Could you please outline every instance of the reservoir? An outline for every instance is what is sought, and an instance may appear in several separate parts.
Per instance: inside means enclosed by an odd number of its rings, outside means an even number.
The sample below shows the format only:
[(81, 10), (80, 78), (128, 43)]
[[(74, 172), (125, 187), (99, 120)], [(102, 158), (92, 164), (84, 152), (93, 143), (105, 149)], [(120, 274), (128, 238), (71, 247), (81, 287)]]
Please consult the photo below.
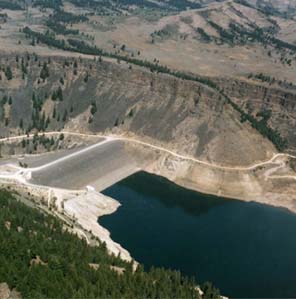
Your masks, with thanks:
[(211, 281), (218, 288), (223, 295), (235, 298), (289, 298), (296, 297), (296, 215), (285, 210), (251, 202), (251, 203), (217, 197), (203, 194), (183, 188), (161, 177), (143, 172), (139, 172), (105, 190), (104, 194), (114, 198), (121, 203), (121, 207), (113, 214), (101, 217), (99, 223), (110, 231), (112, 239), (120, 244), (131, 253), (132, 257), (146, 267), (157, 266), (180, 270), (183, 274), (195, 277), (197, 282)]

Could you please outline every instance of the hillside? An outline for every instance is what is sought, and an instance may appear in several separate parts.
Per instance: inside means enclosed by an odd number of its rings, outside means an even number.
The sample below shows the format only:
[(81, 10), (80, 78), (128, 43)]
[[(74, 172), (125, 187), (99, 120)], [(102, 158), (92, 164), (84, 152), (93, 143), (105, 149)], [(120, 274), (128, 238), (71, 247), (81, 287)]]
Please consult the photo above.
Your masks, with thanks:
[[(134, 273), (131, 264), (123, 261), (118, 257), (108, 255), (104, 243), (97, 247), (90, 247), (85, 241), (70, 233), (67, 227), (55, 218), (28, 207), (19, 201), (9, 192), (1, 190), (0, 195), (0, 242), (0, 259), (1, 263), (0, 274), (0, 281), (8, 284), (9, 288), (18, 291), (22, 298), (38, 298), (42, 297), (53, 298), (174, 298), (200, 298), (199, 292), (195, 288), (194, 281), (182, 276), (179, 272), (155, 268), (145, 272), (140, 265)], [(219, 298), (219, 292), (205, 283), (205, 293), (203, 298)]]
[[(30, 132), (63, 129), (80, 130), (121, 134), (130, 134), (168, 147), (181, 153), (191, 155), (207, 161), (229, 165), (246, 165), (269, 158), (275, 150), (293, 152), (296, 144), (295, 131), (295, 47), (293, 37), (294, 21), (280, 14), (271, 14), (256, 4), (237, 0), (214, 3), (203, 2), (201, 8), (170, 10), (154, 19), (149, 18), (145, 6), (134, 9), (126, 5), (129, 13), (125, 15), (107, 15), (95, 9), (90, 3), (86, 6), (73, 1), (56, 2), (49, 8), (45, 2), (35, 2), (24, 11), (20, 9), (6, 10), (8, 15), (3, 25), (2, 34), (11, 29), (11, 39), (5, 36), (5, 44), (13, 43), (17, 54), (2, 56), (2, 84), (0, 115), (2, 124), (1, 134)], [(150, 7), (156, 14), (164, 8)]]
[[(275, 113), (271, 113), (265, 118), (260, 115), (275, 106), (291, 117), (295, 114), (288, 101), (286, 106), (272, 98), (266, 104), (261, 100), (262, 92), (253, 84), (246, 97), (250, 96), (251, 90), (259, 98), (259, 102), (253, 104), (252, 109), (236, 94), (228, 86), (228, 82), (216, 81), (234, 101), (230, 103), (225, 95), (207, 84), (189, 80), (183, 80), (172, 75), (151, 73), (144, 68), (124, 63), (118, 64), (102, 61), (57, 58), (51, 59), (34, 56), (5, 57), (1, 68), (7, 71), (8, 63), (13, 76), (9, 81), (2, 70), (1, 93), (1, 133), (3, 137), (10, 132), (15, 134), (35, 131), (68, 129), (81, 131), (127, 133), (161, 144), (180, 152), (218, 163), (236, 165), (243, 165), (268, 158), (275, 149), (272, 142), (277, 146), (283, 146), (286, 142), (289, 149), (294, 147), (294, 130), (286, 130), (293, 118), (288, 118), (280, 122)], [(293, 104), (295, 96), (292, 91), (289, 95)], [(265, 87), (268, 92), (274, 93), (272, 88)], [(252, 118), (247, 122), (245, 118), (247, 114)], [(278, 139), (278, 130), (282, 137)], [(283, 92), (278, 88), (278, 93)], [(249, 144), (254, 145), (250, 149)]]
[[(293, 2), (273, 2), (272, 11), (267, 1), (252, 1), (232, 0), (215, 2), (211, 1), (153, 1), (153, 5), (149, 6), (150, 1), (141, 1), (142, 5), (137, 5), (138, 1), (124, 1), (119, 5), (113, 5), (112, 1), (98, 2), (93, 0), (86, 3), (77, 1), (52, 1), (50, 6), (47, 1), (34, 1), (32, 5), (24, 6), (20, 0), (19, 10), (3, 9), (1, 30), (0, 31), (1, 51), (8, 52), (11, 48), (18, 52), (35, 52), (41, 55), (75, 55), (63, 53), (62, 49), (75, 45), (80, 45), (75, 51), (81, 53), (81, 44), (93, 48), (95, 47), (113, 54), (155, 62), (180, 70), (210, 76), (217, 76), (246, 77), (251, 73), (258, 74), (262, 73), (271, 76), (275, 76), (279, 80), (286, 80), (295, 84), (295, 39), (296, 21), (281, 11), (285, 8), (289, 13), (293, 12)], [(38, 37), (33, 38), (24, 31), (27, 26), (32, 30), (46, 35), (47, 41)], [(47, 42), (53, 38), (61, 43)], [(94, 3), (101, 3), (98, 7)], [(192, 7), (187, 3), (194, 3)]]
[[(95, 47), (113, 54), (155, 62), (180, 70), (211, 76), (220, 76), (245, 77), (252, 73), (256, 74), (263, 73), (269, 76), (275, 76), (279, 80), (286, 80), (295, 84), (295, 39), (296, 21), (284, 12), (293, 14), (295, 6), (292, 1), (255, 1), (231, 0), (214, 2), (206, 1), (121, 1), (115, 5), (112, 1), (97, 1), (93, 0), (85, 2), (74, 1), (33, 1), (31, 5), (25, 6), (23, 1), (18, 0), (18, 7), (2, 10), (0, 37), (2, 51), (7, 52), (13, 49), (17, 52), (35, 52), (41, 55), (74, 55), (60, 50), (80, 42), (89, 47)], [(32, 38), (23, 30), (27, 26), (32, 30), (46, 35), (47, 39), (52, 38), (58, 40), (62, 44), (48, 43), (38, 37)], [(0, 7), (6, 7), (2, 2), (7, 2), (1, 1)], [(82, 49), (75, 49), (77, 53)], [(47, 45), (54, 46), (48, 49)]]

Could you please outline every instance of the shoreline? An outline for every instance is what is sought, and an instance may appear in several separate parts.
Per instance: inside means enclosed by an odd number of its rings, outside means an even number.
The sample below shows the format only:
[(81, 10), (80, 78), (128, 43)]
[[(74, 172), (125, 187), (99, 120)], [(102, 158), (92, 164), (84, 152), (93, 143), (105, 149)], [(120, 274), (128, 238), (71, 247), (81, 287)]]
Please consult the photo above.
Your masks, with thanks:
[[(25, 204), (32, 208), (40, 209), (44, 212), (59, 218), (64, 224), (71, 225), (68, 221), (75, 220), (76, 223), (83, 228), (83, 232), (78, 226), (73, 228), (72, 233), (76, 234), (80, 237), (85, 239), (88, 244), (90, 243), (86, 234), (88, 230), (90, 235), (99, 238), (100, 243), (105, 242), (108, 253), (113, 254), (128, 262), (132, 262), (133, 271), (137, 270), (138, 262), (133, 259), (129, 252), (111, 238), (111, 233), (99, 223), (98, 219), (102, 216), (111, 214), (116, 212), (121, 205), (117, 200), (94, 190), (69, 190), (29, 184), (19, 184), (18, 182), (6, 181), (0, 178), (0, 188), (6, 188), (17, 192), (17, 200), (20, 200)], [(18, 197), (23, 197), (19, 193), (26, 193), (34, 196), (37, 198), (45, 199), (40, 192), (42, 190), (49, 194), (50, 198), (52, 196), (51, 192), (57, 191), (59, 196), (65, 196), (65, 193), (69, 197), (65, 202), (58, 198), (58, 202), (57, 211), (49, 213), (50, 209), (40, 206), (40, 203), (33, 200), (25, 197), (22, 200)], [(198, 284), (196, 288), (201, 296), (203, 293)], [(229, 298), (220, 294), (220, 299), (229, 299)], [(51, 207), (50, 199), (49, 197), (48, 208)], [(64, 219), (65, 215), (68, 219)]]
[(107, 249), (110, 253), (120, 257), (124, 260), (129, 261), (129, 262), (133, 260), (129, 252), (111, 238), (111, 233), (98, 222), (99, 218), (105, 215), (109, 215), (115, 213), (121, 205), (118, 201), (110, 197), (105, 196), (101, 193), (94, 191), (88, 191), (87, 193), (67, 200), (64, 204), (64, 212), (70, 216), (75, 218), (78, 224), (93, 235), (99, 238), (101, 242), (105, 242)]
[(163, 154), (158, 156), (152, 163), (143, 168), (143, 171), (164, 177), (174, 183), (180, 186), (197, 192), (215, 196), (222, 197), (233, 200), (240, 200), (246, 202), (255, 202), (261, 204), (265, 204), (277, 208), (283, 208), (288, 210), (293, 213), (296, 213), (296, 173), (291, 171), (288, 158), (284, 156), (280, 156), (271, 163), (251, 170), (234, 170), (230, 171), (224, 170), (214, 170), (209, 167), (195, 163), (190, 162), (170, 155)]
[[(0, 177), (0, 184), (11, 186), (16, 190), (21, 189), (26, 189), (33, 193), (47, 202), (48, 207), (50, 207), (54, 198), (55, 198), (54, 203), (57, 209), (54, 215), (60, 218), (65, 215), (69, 219), (74, 221), (78, 227), (74, 228), (73, 233), (75, 233), (81, 237), (86, 239), (87, 243), (90, 243), (86, 234), (87, 232), (92, 236), (99, 238), (100, 242), (105, 242), (109, 254), (113, 254), (128, 262), (133, 262), (134, 271), (137, 267), (138, 263), (134, 261), (130, 253), (118, 243), (112, 240), (110, 231), (103, 227), (98, 220), (102, 215), (109, 215), (116, 212), (121, 205), (119, 201), (94, 190), (94, 188), (87, 186), (86, 190), (75, 190), (61, 189), (38, 185), (34, 185), (27, 182), (18, 182), (16, 179), (14, 183), (11, 179), (4, 179)], [(199, 192), (207, 194), (211, 193), (206, 192), (185, 186), (160, 173), (158, 173), (154, 170), (150, 169), (150, 173), (164, 177), (180, 186)], [(246, 200), (242, 199), (229, 197), (230, 199), (247, 201)], [(226, 197), (223, 195), (212, 194), (212, 195)], [(294, 213), (295, 213), (295, 210), (288, 209)], [(227, 297), (221, 296), (221, 298), (226, 299)], [(276, 208), (280, 208), (282, 206), (275, 206)], [(141, 170), (148, 172), (148, 169)]]
[(121, 204), (116, 200), (94, 190), (71, 190), (55, 188), (21, 182), (17, 180), (0, 178), (0, 188), (6, 188), (19, 193), (26, 197), (23, 202), (33, 208), (38, 208), (62, 220), (65, 225), (72, 227), (72, 232), (85, 239), (89, 245), (93, 238), (98, 238), (100, 243), (105, 242), (107, 251), (116, 256), (120, 255), (123, 260), (130, 262), (134, 261), (134, 268), (138, 264), (131, 256), (129, 252), (118, 243), (112, 240), (111, 233), (97, 221), (102, 216), (115, 213)]
[[(139, 140), (133, 137), (114, 136), (61, 131), (59, 132), (47, 132), (46, 135), (65, 134), (82, 137), (103, 138), (101, 142), (93, 144), (79, 151), (36, 168), (23, 168), (10, 164), (0, 165), (0, 180), (8, 182), (17, 182), (16, 187), (23, 185), (39, 193), (42, 188), (46, 190), (41, 196), (48, 199), (47, 206), (51, 205), (51, 198), (57, 197), (54, 203), (59, 214), (66, 213), (68, 218), (76, 221), (79, 226), (85, 231), (105, 242), (109, 251), (116, 255), (120, 254), (122, 258), (128, 261), (132, 260), (130, 253), (111, 239), (111, 233), (98, 222), (99, 217), (116, 212), (120, 205), (118, 201), (100, 193), (101, 189), (97, 191), (92, 187), (76, 191), (32, 184), (28, 180), (32, 171), (50, 165), (56, 164), (60, 161), (87, 151), (91, 148), (95, 148), (110, 141), (125, 141), (125, 149), (136, 161), (137, 171), (145, 171), (152, 174), (161, 176), (185, 188), (198, 192), (211, 195), (249, 202), (253, 201), (262, 204), (266, 204), (278, 208), (284, 208), (296, 214), (296, 192), (293, 186), (296, 181), (295, 172), (291, 173), (288, 167), (289, 159), (296, 159), (296, 157), (282, 153), (274, 154), (271, 159), (246, 166), (225, 166), (213, 164), (190, 157), (181, 155), (165, 148)], [(275, 180), (277, 184), (280, 179), (289, 185), (282, 189), (276, 189), (273, 185)], [(23, 136), (12, 137), (0, 139), (0, 141), (9, 143), (23, 138)], [(129, 176), (128, 172), (123, 172), (121, 176)]]
[[(248, 198), (241, 196), (242, 197), (238, 196), (235, 197), (228, 194), (217, 192), (213, 192), (206, 190), (208, 189), (197, 188), (193, 185), (191, 184), (189, 185), (185, 183), (181, 183), (177, 180), (172, 179), (168, 176), (158, 173), (146, 169), (142, 171), (155, 175), (162, 177), (179, 186), (192, 191), (207, 195), (214, 196), (221, 198), (224, 198), (230, 200), (240, 201), (248, 203), (249, 202), (253, 202), (258, 204), (265, 205), (275, 208), (279, 209), (283, 209), (291, 213), (296, 214), (296, 206), (292, 205), (284, 205), (280, 203), (282, 202), (277, 203), (275, 198), (274, 202), (270, 202), (266, 201), (258, 200), (258, 198)], [(264, 195), (263, 194), (260, 198), (264, 197)]]

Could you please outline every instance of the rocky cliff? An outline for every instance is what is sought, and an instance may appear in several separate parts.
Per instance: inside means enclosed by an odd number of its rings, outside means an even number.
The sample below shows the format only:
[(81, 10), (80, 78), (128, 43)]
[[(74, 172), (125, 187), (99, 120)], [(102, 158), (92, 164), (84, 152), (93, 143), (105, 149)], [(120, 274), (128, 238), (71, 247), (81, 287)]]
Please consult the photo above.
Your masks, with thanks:
[[(153, 73), (145, 69), (123, 63), (64, 58), (43, 58), (28, 55), (21, 57), (6, 57), (1, 59), (0, 106), (0, 133), (3, 137), (10, 133), (59, 130), (64, 128), (73, 130), (125, 134), (131, 134), (152, 142), (163, 145), (178, 152), (216, 163), (231, 165), (245, 165), (268, 158), (276, 150), (272, 143), (257, 132), (249, 122), (242, 122), (240, 113), (232, 107), (220, 93), (206, 85), (196, 82), (179, 79), (169, 75)], [(272, 125), (279, 127), (282, 134), (288, 138), (290, 147), (295, 146), (293, 112), (295, 101), (295, 94), (260, 86), (251, 86), (241, 81), (230, 81), (219, 79), (218, 83), (233, 100), (245, 107), (248, 101), (254, 100), (257, 108), (273, 109)], [(7, 79), (7, 66), (11, 68), (13, 78)], [(274, 104), (279, 109), (283, 106), (280, 111), (274, 110)]]

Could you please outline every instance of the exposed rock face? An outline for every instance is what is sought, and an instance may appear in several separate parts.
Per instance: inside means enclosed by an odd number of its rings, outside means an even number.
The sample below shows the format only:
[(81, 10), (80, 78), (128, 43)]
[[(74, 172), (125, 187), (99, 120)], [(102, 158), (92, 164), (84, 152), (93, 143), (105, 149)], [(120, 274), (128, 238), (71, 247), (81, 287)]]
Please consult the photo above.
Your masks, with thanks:
[[(11, 81), (0, 80), (0, 96), (12, 96), (12, 105), (6, 103), (0, 114), (1, 125), (0, 134), (5, 135), (10, 130), (15, 130), (22, 121), (24, 130), (32, 125), (34, 111), (32, 99), (34, 95), (40, 102), (39, 119), (49, 119), (47, 130), (55, 130), (64, 128), (74, 130), (100, 132), (129, 133), (152, 142), (160, 144), (184, 154), (195, 156), (201, 159), (227, 165), (245, 165), (270, 157), (271, 153), (275, 151), (274, 146), (247, 123), (241, 123), (239, 114), (218, 93), (207, 86), (195, 82), (182, 80), (171, 76), (152, 73), (139, 68), (128, 69), (126, 64), (117, 64), (106, 62), (100, 63), (89, 60), (77, 61), (79, 67), (75, 68), (72, 60), (68, 59), (69, 65), (64, 65), (67, 59), (59, 58), (52, 59), (48, 64), (49, 70), (49, 77), (43, 82), (39, 77), (42, 66), (47, 59), (35, 60), (31, 58), (28, 62), (28, 76), (23, 80), (14, 57), (7, 60), (2, 60), (3, 65), (9, 63), (13, 68), (14, 77)], [(60, 88), (63, 92), (63, 100), (52, 100), (52, 94)], [(62, 76), (64, 84), (59, 83)]]
[(270, 110), (271, 116), (268, 121), (270, 126), (280, 132), (282, 136), (285, 136), (288, 142), (290, 149), (296, 149), (296, 91), (295, 86), (285, 89), (275, 86), (275, 84), (271, 85), (267, 83), (261, 84), (246, 80), (225, 79), (219, 78), (214, 81), (223, 88), (225, 93), (241, 106), (245, 108), (245, 110), (254, 115), (261, 111)]

